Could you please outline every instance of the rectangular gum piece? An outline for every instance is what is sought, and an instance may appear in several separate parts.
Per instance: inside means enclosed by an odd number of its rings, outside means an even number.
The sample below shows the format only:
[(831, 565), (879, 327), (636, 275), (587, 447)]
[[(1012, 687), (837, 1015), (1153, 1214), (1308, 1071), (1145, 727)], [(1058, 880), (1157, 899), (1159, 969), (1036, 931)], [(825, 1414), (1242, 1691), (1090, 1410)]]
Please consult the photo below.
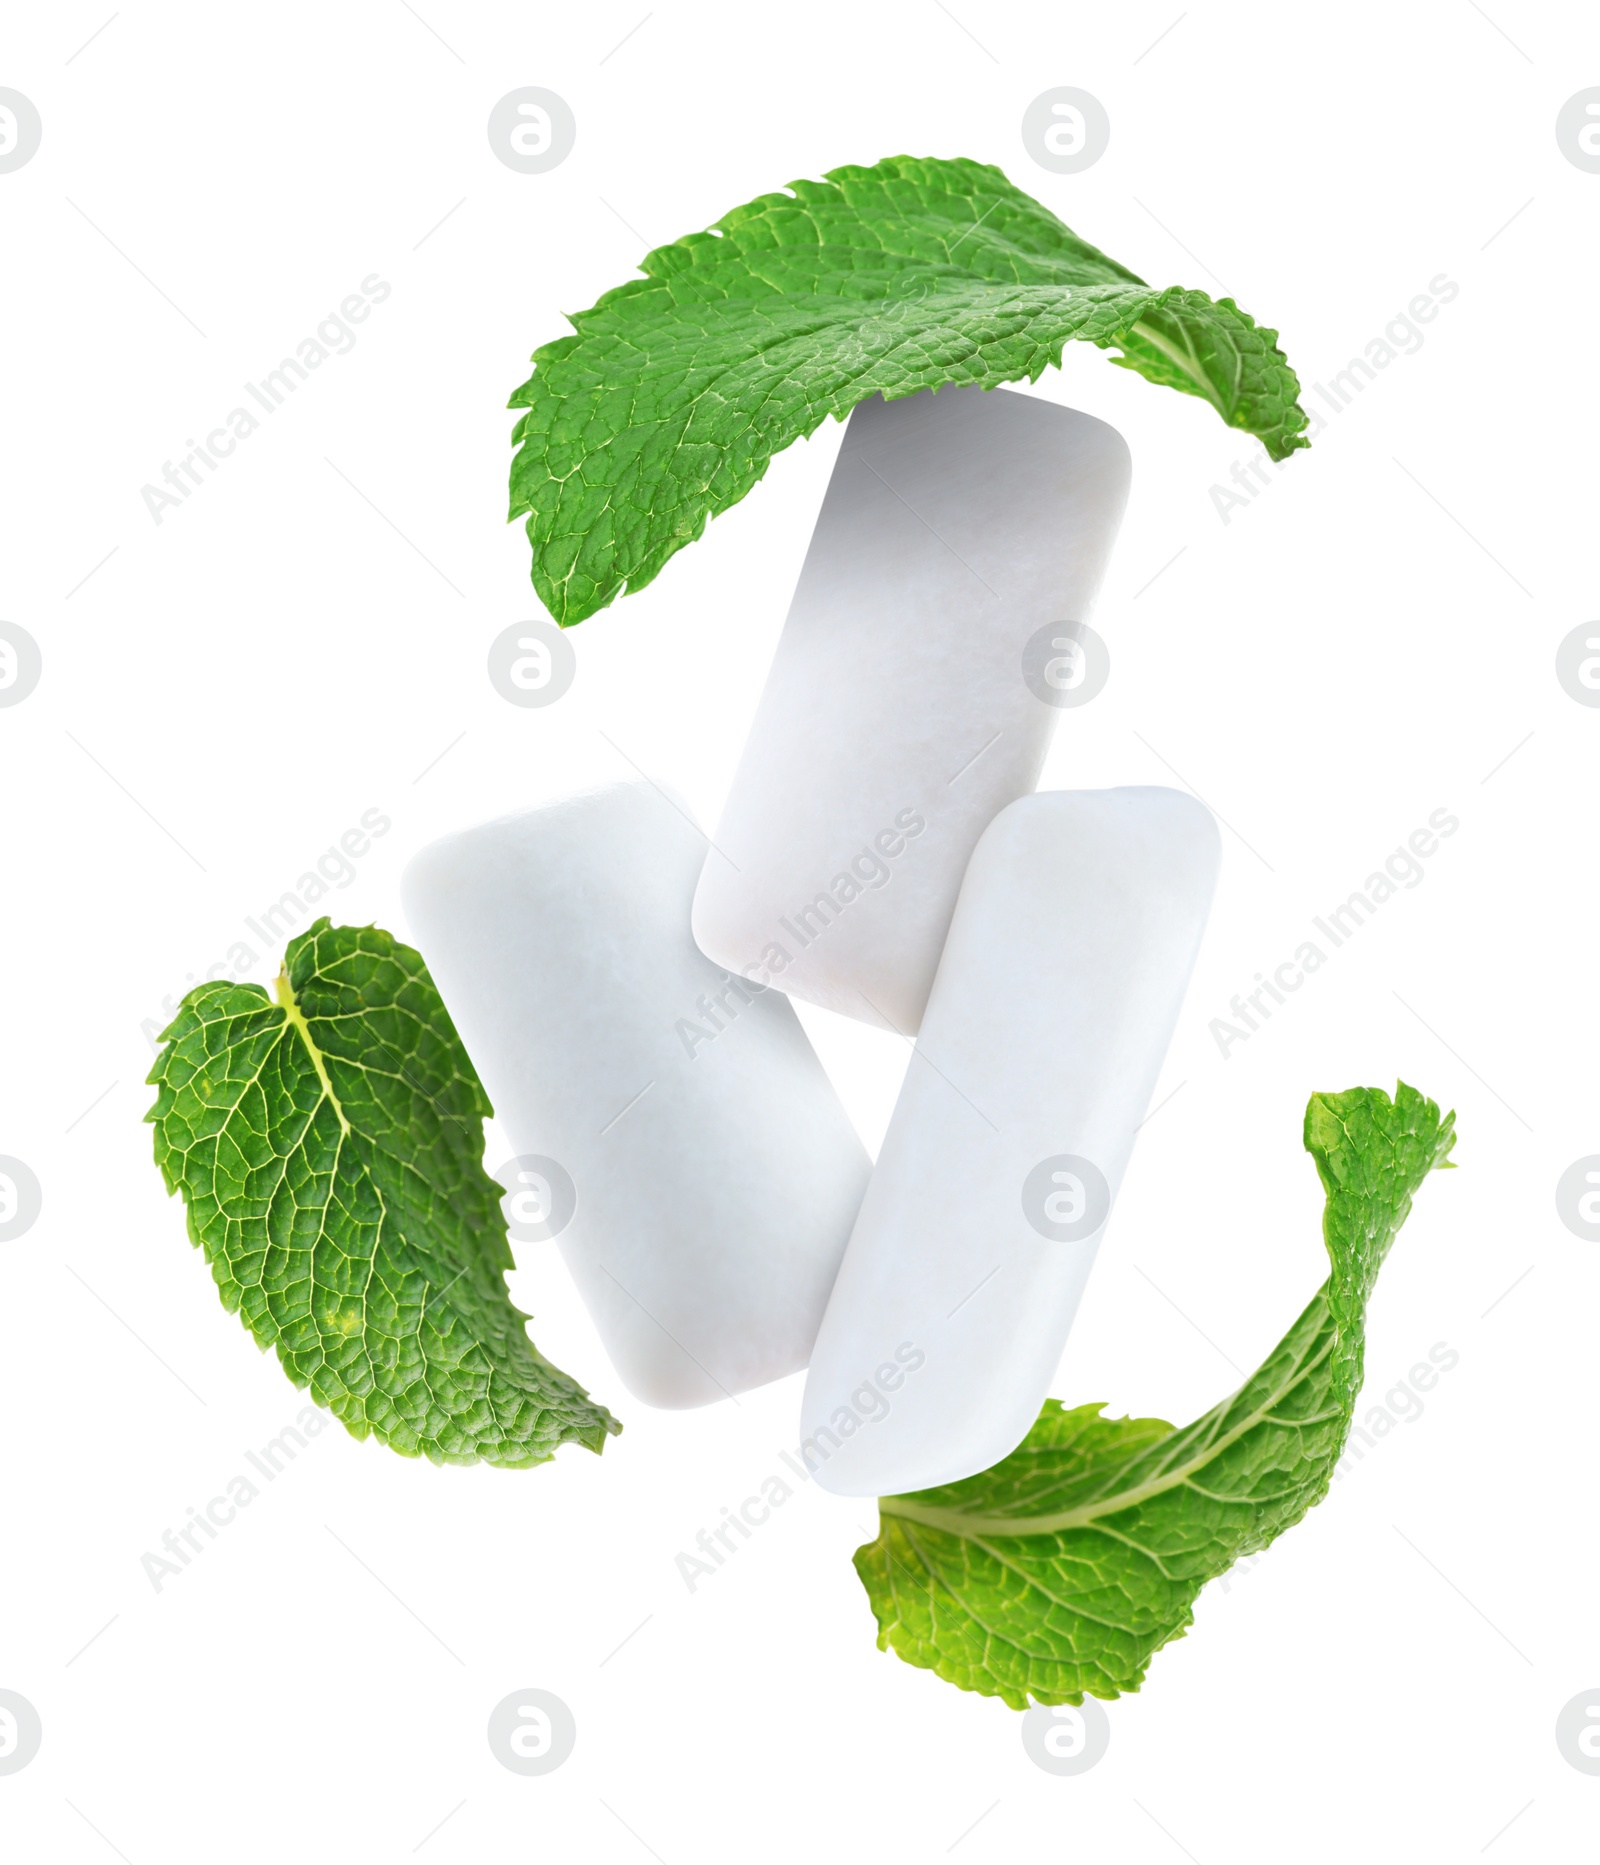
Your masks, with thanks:
[(874, 398), (852, 412), (762, 698), (695, 896), (694, 937), (718, 965), (844, 1014), (911, 1035), (919, 1025), (964, 871), (979, 836), (1003, 806), (1035, 789), (1058, 712), (1023, 676), (1024, 651), (1046, 629), (1085, 621), (1124, 511), (1131, 469), (1125, 442), (1105, 423), (1032, 395), (958, 385), (889, 402)]
[[(626, 783), (489, 823), (431, 844), (407, 866), (401, 897), (414, 937), (519, 1160), (531, 1160), (532, 1216), (548, 1211), (561, 1250), (617, 1371), (633, 1395), (652, 1405), (689, 1408), (803, 1369), (870, 1169), (865, 1152), (786, 998), (740, 985), (701, 954), (689, 934), (689, 906), (706, 844), (687, 816), (652, 785)], [(522, 1260), (544, 1242), (514, 1243)]]
[[(1140, 1124), (1145, 1119), (1200, 945), (1219, 865), (1220, 843), (1211, 813), (1186, 793), (1141, 787), (1034, 795), (1009, 805), (982, 836), (966, 875), (922, 1030), (815, 1346), (802, 1409), (806, 1456), (821, 1486), (847, 1496), (901, 1493), (957, 1480), (998, 1463), (1023, 1439), (1047, 1395)], [(859, 1398), (886, 1366), (892, 1399)]]

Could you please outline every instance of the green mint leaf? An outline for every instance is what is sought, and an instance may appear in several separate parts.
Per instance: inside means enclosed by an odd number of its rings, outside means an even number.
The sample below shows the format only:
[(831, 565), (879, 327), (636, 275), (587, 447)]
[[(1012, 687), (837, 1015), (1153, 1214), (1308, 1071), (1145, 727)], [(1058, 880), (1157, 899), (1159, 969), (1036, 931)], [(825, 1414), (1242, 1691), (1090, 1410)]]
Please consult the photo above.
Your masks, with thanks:
[(950, 1485), (880, 1501), (880, 1533), (854, 1557), (879, 1625), (879, 1645), (963, 1688), (1000, 1697), (1009, 1705), (1081, 1703), (1085, 1693), (1108, 1698), (1139, 1688), (1153, 1653), (1192, 1624), (1192, 1605), (1201, 1588), (1241, 1556), (1266, 1546), (1324, 1496), (1347, 1436), (1362, 1375), (1365, 1307), (1377, 1273), (1428, 1171), (1448, 1162), (1454, 1118), (1402, 1082), (1393, 1101), (1374, 1088), (1311, 1097), (1303, 1131), (1327, 1195), (1323, 1231), (1332, 1269), (1328, 1279), (1259, 1370), (1231, 1397), (1182, 1430), (1156, 1419), (1104, 1418), (1098, 1403), (1068, 1409), (1051, 1399), (1019, 1448), (992, 1469)]
[(205, 983), (186, 995), (153, 1067), (155, 1155), (170, 1192), (183, 1193), (191, 1239), (205, 1252), (226, 1309), (239, 1314), (262, 1348), (274, 1347), (287, 1373), (360, 1439), (371, 1434), (395, 1450), (445, 1463), (538, 1464), (568, 1441), (599, 1451), (619, 1423), (533, 1348), (503, 1280), (512, 1263), (498, 1186), (482, 1168), (483, 1122), (493, 1111), (419, 954), (377, 928), (335, 927), (324, 917), (288, 945), (275, 1003), (259, 985)]
[(536, 591), (557, 621), (570, 626), (652, 580), (670, 557), (752, 489), (775, 453), (878, 391), (890, 399), (951, 383), (1034, 382), (1074, 338), (1122, 352), (1112, 359), (1157, 383), (1208, 399), (1227, 423), (1258, 436), (1275, 461), (1306, 445), (1298, 382), (1275, 339), (1232, 302), (1180, 287), (1153, 288), (1085, 242), (993, 165), (901, 155), (869, 167), (846, 166), (735, 208), (715, 225), (648, 253), (636, 278), (569, 319), (576, 333), (543, 346), (509, 406), (526, 410), (514, 427), (510, 517), (526, 513)]

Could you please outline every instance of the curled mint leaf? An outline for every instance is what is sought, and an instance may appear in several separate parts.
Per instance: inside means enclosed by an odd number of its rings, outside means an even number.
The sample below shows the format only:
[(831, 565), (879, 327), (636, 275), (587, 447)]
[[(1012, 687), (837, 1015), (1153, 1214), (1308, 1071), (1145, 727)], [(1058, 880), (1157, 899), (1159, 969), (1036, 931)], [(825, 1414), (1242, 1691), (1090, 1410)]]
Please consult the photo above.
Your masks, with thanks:
[(1153, 288), (1080, 238), (991, 164), (896, 156), (869, 167), (845, 166), (734, 208), (714, 226), (647, 253), (636, 278), (570, 318), (575, 333), (537, 349), (532, 377), (515, 392), (510, 517), (526, 514), (535, 590), (558, 622), (568, 627), (652, 580), (670, 557), (759, 482), (774, 454), (876, 392), (892, 399), (947, 384), (1035, 381), (1073, 338), (1121, 352), (1112, 359), (1156, 383), (1207, 399), (1226, 423), (1256, 435), (1275, 461), (1308, 444), (1297, 378), (1268, 330), (1228, 300), (1180, 287)]
[(493, 1111), (419, 954), (377, 928), (335, 927), (324, 917), (288, 945), (274, 1000), (259, 985), (207, 982), (185, 996), (153, 1067), (155, 1155), (170, 1192), (182, 1192), (191, 1238), (206, 1254), (226, 1309), (239, 1314), (262, 1348), (273, 1347), (288, 1374), (354, 1434), (439, 1463), (539, 1464), (569, 1441), (598, 1452), (620, 1424), (532, 1346), (503, 1279), (512, 1266), (499, 1187), (482, 1168), (483, 1124)]
[(1323, 1497), (1347, 1437), (1362, 1377), (1365, 1308), (1379, 1269), (1427, 1173), (1449, 1162), (1454, 1118), (1402, 1082), (1393, 1100), (1375, 1088), (1311, 1097), (1303, 1134), (1327, 1195), (1323, 1226), (1330, 1276), (1258, 1371), (1233, 1395), (1182, 1430), (1157, 1419), (1105, 1418), (1098, 1403), (1069, 1409), (1050, 1399), (1022, 1445), (994, 1468), (948, 1486), (880, 1500), (880, 1533), (854, 1556), (879, 1626), (879, 1645), (965, 1689), (1000, 1697), (1009, 1705), (1077, 1703), (1139, 1689), (1154, 1652), (1189, 1627), (1198, 1591), (1241, 1556), (1266, 1546)]

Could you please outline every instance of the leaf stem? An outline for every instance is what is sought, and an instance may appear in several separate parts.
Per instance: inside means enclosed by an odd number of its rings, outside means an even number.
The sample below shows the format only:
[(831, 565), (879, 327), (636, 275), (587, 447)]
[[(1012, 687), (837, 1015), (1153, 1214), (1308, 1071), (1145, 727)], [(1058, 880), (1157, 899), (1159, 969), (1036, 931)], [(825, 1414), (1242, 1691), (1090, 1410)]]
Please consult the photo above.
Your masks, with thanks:
[(324, 1093), (334, 1108), (342, 1135), (349, 1136), (352, 1128), (331, 1082), (323, 1055), (311, 1035), (307, 1021), (294, 995), (285, 964), (280, 970), (275, 983), (275, 995), (290, 1024), (298, 1033), (311, 1059)]

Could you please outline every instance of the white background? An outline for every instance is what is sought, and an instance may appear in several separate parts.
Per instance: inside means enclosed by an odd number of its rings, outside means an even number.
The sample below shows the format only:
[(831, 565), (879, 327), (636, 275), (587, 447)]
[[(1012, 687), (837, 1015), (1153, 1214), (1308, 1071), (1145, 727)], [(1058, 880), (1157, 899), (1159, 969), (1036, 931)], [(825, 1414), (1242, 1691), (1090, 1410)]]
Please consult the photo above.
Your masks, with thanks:
[[(1555, 1747), (1557, 1710), (1600, 1680), (1591, 1430), (1597, 1252), (1557, 1220), (1556, 1177), (1600, 1142), (1595, 1085), (1593, 770), (1599, 719), (1558, 687), (1555, 646), (1593, 611), (1596, 177), (1562, 159), (1556, 110), (1600, 75), (1600, 23), (1576, 9), (1460, 5), (984, 7), (926, 4), (493, 6), (128, 5), (114, 16), (73, 4), (11, 14), (0, 76), (41, 110), (41, 152), (0, 184), (6, 398), (0, 610), (42, 645), (41, 686), (0, 720), (6, 884), (0, 1146), (39, 1174), (44, 1215), (0, 1253), (0, 1682), (39, 1707), (44, 1747), (0, 1788), (0, 1835), (15, 1860), (708, 1858), (1109, 1856), (1164, 1865), (1270, 1858), (1575, 1858), (1600, 1793)], [(1191, 1634), (1157, 1655), (1142, 1693), (1110, 1704), (1110, 1753), (1082, 1778), (1051, 1777), (1023, 1754), (1016, 1714), (882, 1654), (850, 1558), (874, 1511), (806, 1488), (692, 1596), (673, 1557), (771, 1472), (796, 1431), (798, 1378), (692, 1415), (652, 1413), (623, 1395), (552, 1250), (529, 1247), (512, 1285), (542, 1349), (625, 1417), (622, 1438), (526, 1474), (414, 1464), (331, 1428), (159, 1594), (139, 1562), (306, 1403), (226, 1314), (152, 1163), (142, 1028), (370, 806), (393, 820), (331, 910), (404, 933), (397, 876), (430, 837), (627, 767), (599, 734), (715, 821), (842, 431), (830, 422), (655, 582), (578, 629), (576, 686), (548, 713), (507, 706), (484, 674), (492, 636), (534, 612), (521, 529), (503, 524), (511, 391), (531, 351), (659, 244), (790, 178), (899, 152), (987, 159), (1143, 277), (1226, 292), (1277, 329), (1306, 386), (1329, 379), (1440, 273), (1460, 295), (1229, 524), (1209, 494), (1255, 443), (1084, 346), (1034, 389), (1113, 421), (1133, 448), (1134, 495), (1095, 620), (1115, 658), (1110, 686), (1059, 731), (1046, 786), (1189, 782), (1230, 824), (1218, 903), (1169, 1063), (1054, 1392), (1185, 1421), (1252, 1368), (1322, 1278), (1319, 1187), (1298, 1135), (1308, 1092), (1406, 1079), (1460, 1113), (1459, 1170), (1429, 1182), (1376, 1290), (1362, 1415), (1440, 1341), (1460, 1363), (1279, 1545), (1200, 1599)], [(1223, 1060), (1206, 1026), (1441, 806), (1461, 830), (1270, 1023)], [(139, 493), (374, 271), (393, 295), (222, 470), (157, 527)], [(578, 1717), (573, 1759), (541, 1780), (505, 1772), (484, 1740), (489, 1709), (526, 1685), (556, 1691)], [(1091, 90), (1111, 114), (1110, 151), (1081, 176), (1047, 174), (1020, 145), (1024, 106), (1059, 83)], [(875, 1147), (907, 1059), (896, 1038), (803, 1013), (842, 1094)], [(490, 106), (524, 84), (554, 88), (577, 114), (576, 151), (548, 175), (514, 174), (487, 146)]]

